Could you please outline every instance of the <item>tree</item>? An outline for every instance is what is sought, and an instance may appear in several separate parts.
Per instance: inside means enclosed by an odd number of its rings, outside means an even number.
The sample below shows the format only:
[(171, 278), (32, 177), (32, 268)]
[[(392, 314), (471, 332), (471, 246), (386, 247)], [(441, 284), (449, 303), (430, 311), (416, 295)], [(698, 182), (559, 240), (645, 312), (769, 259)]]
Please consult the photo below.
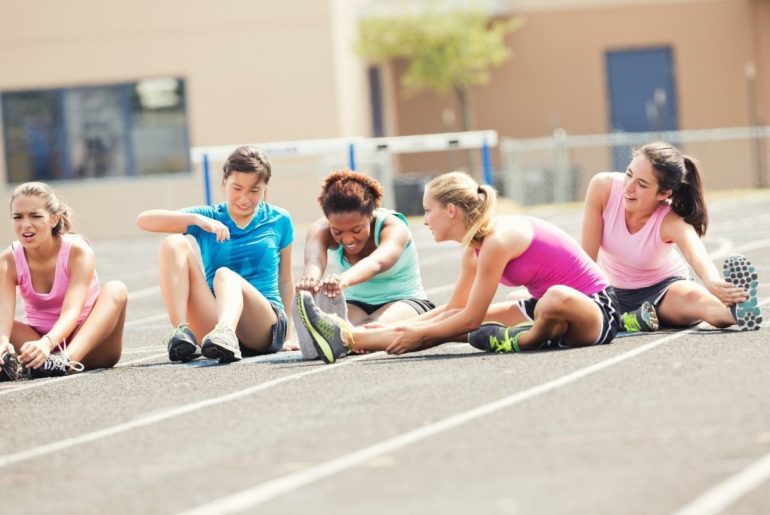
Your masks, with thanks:
[(491, 67), (499, 66), (509, 58), (511, 53), (505, 42), (506, 35), (519, 28), (524, 21), (520, 16), (505, 20), (494, 20), (482, 10), (442, 9), (438, 2), (431, 2), (420, 12), (391, 17), (368, 18), (360, 21), (357, 51), (363, 58), (375, 60), (406, 59), (408, 67), (401, 79), (402, 86), (408, 92), (431, 90), (441, 94), (454, 93), (459, 110), (462, 130), (471, 130), (469, 96), (469, 86), (489, 83)]

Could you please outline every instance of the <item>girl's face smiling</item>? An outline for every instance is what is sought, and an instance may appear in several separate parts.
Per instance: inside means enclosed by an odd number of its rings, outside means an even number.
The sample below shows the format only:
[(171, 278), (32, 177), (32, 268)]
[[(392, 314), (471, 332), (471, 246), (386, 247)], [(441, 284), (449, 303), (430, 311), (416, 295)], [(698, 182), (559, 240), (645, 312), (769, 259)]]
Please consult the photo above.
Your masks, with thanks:
[(370, 238), (372, 217), (368, 216), (356, 211), (347, 212), (331, 213), (327, 216), (330, 233), (335, 242), (343, 248), (344, 253), (351, 256), (359, 253), (364, 249)]
[(18, 241), (26, 248), (35, 248), (50, 240), (53, 228), (59, 223), (59, 215), (52, 216), (47, 209), (46, 202), (42, 197), (19, 195), (13, 200), (11, 208), (13, 229)]
[(623, 195), (624, 206), (627, 211), (637, 211), (643, 213), (654, 211), (662, 200), (669, 198), (671, 194), (670, 189), (663, 193), (659, 193), (659, 183), (654, 173), (653, 167), (649, 160), (643, 155), (637, 155), (629, 165), (625, 173)]

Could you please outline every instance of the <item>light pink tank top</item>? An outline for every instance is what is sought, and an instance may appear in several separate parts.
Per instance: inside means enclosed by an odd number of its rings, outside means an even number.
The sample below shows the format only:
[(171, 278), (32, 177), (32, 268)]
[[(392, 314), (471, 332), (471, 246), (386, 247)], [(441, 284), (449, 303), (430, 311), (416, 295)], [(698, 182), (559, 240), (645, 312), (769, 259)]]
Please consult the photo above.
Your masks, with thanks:
[(623, 174), (617, 174), (613, 181), (607, 205), (602, 215), (603, 223), (602, 239), (597, 261), (609, 278), (612, 286), (624, 289), (636, 289), (646, 287), (673, 276), (689, 277), (689, 271), (682, 258), (676, 250), (673, 242), (668, 243), (661, 240), (660, 229), (663, 220), (672, 208), (663, 202), (639, 231), (633, 234), (629, 233), (625, 220), (625, 212), (623, 198)]
[[(23, 303), (26, 322), (37, 331), (42, 334), (48, 333), (61, 315), (61, 310), (70, 282), (70, 276), (68, 268), (68, 260), (73, 240), (79, 238), (88, 241), (81, 236), (73, 234), (63, 234), (61, 238), (61, 244), (56, 263), (54, 281), (50, 293), (39, 293), (35, 291), (32, 284), (30, 271), (23, 247), (17, 240), (11, 244), (14, 257), (19, 292)], [(90, 313), (100, 290), (97, 274), (95, 270), (88, 291), (87, 297), (77, 322), (78, 325), (82, 324)]]

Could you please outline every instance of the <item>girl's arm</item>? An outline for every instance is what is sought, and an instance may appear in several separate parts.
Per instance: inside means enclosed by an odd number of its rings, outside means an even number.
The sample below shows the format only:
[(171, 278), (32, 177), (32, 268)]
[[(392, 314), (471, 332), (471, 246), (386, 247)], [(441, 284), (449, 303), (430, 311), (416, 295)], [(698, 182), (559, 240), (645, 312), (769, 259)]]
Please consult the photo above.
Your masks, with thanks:
[(380, 235), (380, 245), (368, 256), (362, 259), (340, 275), (339, 289), (365, 282), (395, 265), (399, 258), (403, 253), (411, 238), (408, 227), (399, 221), (395, 216), (391, 215), (385, 222)]
[(329, 231), (328, 221), (324, 218), (321, 218), (312, 224), (308, 230), (305, 241), (304, 260), (304, 268), (302, 276), (296, 288), (298, 290), (306, 290), (316, 294), (320, 287), (320, 280), (327, 266), (327, 251), (333, 244)]
[(747, 296), (745, 290), (723, 280), (717, 268), (709, 256), (704, 244), (697, 234), (693, 226), (684, 221), (680, 216), (670, 211), (661, 225), (661, 237), (666, 241), (672, 241), (676, 244), (685, 260), (701, 280), (707, 289), (724, 304), (729, 305), (744, 301)]
[(216, 234), (218, 241), (223, 241), (229, 239), (229, 229), (225, 225), (218, 221), (196, 213), (189, 213), (178, 211), (156, 209), (144, 211), (138, 215), (136, 220), (137, 224), (141, 229), (152, 232), (173, 233), (185, 233), (190, 225), (195, 225), (199, 227), (204, 231)]
[(601, 244), (603, 229), (603, 219), (602, 215), (609, 197), (612, 185), (612, 177), (611, 173), (601, 173), (596, 175), (591, 179), (586, 194), (584, 214), (582, 229), (582, 247), (591, 258), (596, 261)]
[[(13, 352), (13, 348), (10, 343), (10, 336), (13, 328), (15, 309), (17, 279), (16, 275), (15, 266), (10, 249), (9, 248), (0, 255), (0, 355), (4, 352)], [(0, 357), (0, 364), (4, 363)]]
[[(388, 353), (399, 354), (433, 347), (459, 335), (465, 334), (479, 327), (483, 321), (496, 291), (505, 266), (512, 256), (511, 249), (517, 247), (516, 243), (507, 245), (501, 242), (497, 236), (488, 236), (484, 243), (485, 250), (478, 260), (469, 289), (467, 278), (462, 275), (441, 317), (425, 324), (406, 323), (396, 328), (398, 336), (386, 349)], [(465, 248), (463, 259), (464, 263), (472, 258), (477, 259), (472, 248)], [(463, 306), (457, 306), (452, 303), (465, 299)]]
[[(294, 286), (291, 257), (292, 245), (290, 244), (280, 251), (279, 278), (279, 291), (286, 313), (288, 320), (291, 321), (292, 317)], [(287, 341), (289, 336), (288, 332), (291, 332), (291, 323), (287, 331)]]

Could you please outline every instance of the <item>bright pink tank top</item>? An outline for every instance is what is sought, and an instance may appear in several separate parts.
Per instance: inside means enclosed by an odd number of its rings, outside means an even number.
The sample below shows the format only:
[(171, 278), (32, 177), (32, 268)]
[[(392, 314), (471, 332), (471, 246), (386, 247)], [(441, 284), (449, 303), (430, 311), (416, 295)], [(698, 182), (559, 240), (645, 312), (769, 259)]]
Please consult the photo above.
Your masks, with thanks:
[(673, 276), (689, 277), (688, 269), (683, 260), (676, 250), (673, 242), (668, 243), (661, 240), (660, 229), (663, 220), (672, 208), (663, 202), (639, 231), (633, 234), (629, 233), (625, 220), (625, 212), (623, 198), (623, 175), (619, 173), (617, 178), (613, 178), (612, 186), (607, 205), (602, 215), (603, 221), (602, 239), (597, 261), (608, 276), (613, 286), (624, 289), (636, 289), (649, 286)]
[[(56, 263), (54, 281), (50, 293), (39, 293), (35, 291), (32, 284), (30, 271), (23, 247), (17, 240), (11, 244), (14, 257), (19, 292), (23, 303), (26, 322), (41, 334), (48, 333), (60, 316), (64, 299), (70, 283), (70, 276), (68, 268), (68, 261), (73, 239), (80, 238), (86, 241), (82, 236), (71, 234), (63, 234), (61, 238), (61, 244)], [(88, 291), (87, 297), (77, 322), (78, 325), (82, 324), (88, 316), (99, 293), (100, 289), (97, 275), (95, 270)]]
[(568, 286), (589, 296), (605, 289), (609, 285), (601, 270), (581, 247), (574, 238), (556, 226), (540, 219), (528, 217), (533, 229), (533, 240), (522, 254), (508, 262), (499, 281), (508, 286), (525, 286), (534, 299), (540, 299), (550, 287), (556, 285)]

